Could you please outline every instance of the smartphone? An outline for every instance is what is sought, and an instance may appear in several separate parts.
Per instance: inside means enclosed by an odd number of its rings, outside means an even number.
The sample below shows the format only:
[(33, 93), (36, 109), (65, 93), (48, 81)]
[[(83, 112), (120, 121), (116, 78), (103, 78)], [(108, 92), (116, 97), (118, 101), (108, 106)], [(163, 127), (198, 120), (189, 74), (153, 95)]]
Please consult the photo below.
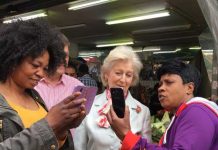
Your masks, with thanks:
[(85, 104), (86, 114), (88, 114), (91, 108), (95, 97), (97, 92), (97, 87), (80, 86), (79, 86), (76, 86), (74, 90), (74, 92), (79, 92), (77, 91), (81, 92), (81, 95), (77, 97), (78, 99), (81, 98), (86, 98), (86, 100), (87, 100)]
[(112, 105), (115, 112), (119, 118), (123, 118), (124, 117), (125, 109), (125, 104), (124, 93), (122, 88), (110, 88), (110, 90), (112, 101)]

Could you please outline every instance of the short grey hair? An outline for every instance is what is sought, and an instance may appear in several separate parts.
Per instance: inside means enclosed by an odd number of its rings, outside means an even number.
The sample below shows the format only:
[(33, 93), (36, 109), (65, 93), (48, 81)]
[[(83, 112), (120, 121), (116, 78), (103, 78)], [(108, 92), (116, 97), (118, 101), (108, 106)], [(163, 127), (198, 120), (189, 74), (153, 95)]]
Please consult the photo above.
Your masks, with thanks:
[(101, 68), (101, 78), (102, 82), (105, 87), (108, 85), (107, 79), (105, 79), (105, 74), (119, 61), (125, 60), (126, 61), (132, 62), (133, 68), (133, 80), (131, 86), (133, 86), (137, 84), (139, 80), (139, 74), (143, 66), (138, 55), (134, 52), (133, 51), (132, 47), (126, 46), (119, 46), (110, 51), (110, 52), (106, 58), (104, 60), (103, 64)]

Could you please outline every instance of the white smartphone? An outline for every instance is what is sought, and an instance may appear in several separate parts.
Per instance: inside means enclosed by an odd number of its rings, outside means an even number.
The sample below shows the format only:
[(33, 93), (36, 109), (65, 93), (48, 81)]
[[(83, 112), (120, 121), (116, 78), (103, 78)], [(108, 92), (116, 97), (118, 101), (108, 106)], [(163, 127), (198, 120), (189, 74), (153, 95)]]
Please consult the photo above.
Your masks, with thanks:
[(74, 92), (79, 92), (77, 91), (81, 92), (81, 94), (78, 98), (78, 99), (81, 98), (86, 98), (87, 102), (86, 100), (85, 106), (86, 110), (86, 114), (88, 114), (91, 108), (95, 97), (97, 92), (97, 87), (80, 86), (79, 86), (77, 86), (76, 88), (75, 86)]

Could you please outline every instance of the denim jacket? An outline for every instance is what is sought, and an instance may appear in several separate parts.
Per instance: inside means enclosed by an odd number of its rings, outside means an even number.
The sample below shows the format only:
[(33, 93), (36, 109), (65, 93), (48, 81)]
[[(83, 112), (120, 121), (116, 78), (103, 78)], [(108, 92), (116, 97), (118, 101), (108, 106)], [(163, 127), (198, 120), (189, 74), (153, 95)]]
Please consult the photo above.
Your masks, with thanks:
[[(19, 116), (15, 110), (9, 106), (7, 102), (4, 97), (0, 94), (0, 150), (53, 150), (57, 150), (58, 148), (58, 143), (56, 137), (48, 123), (45, 119), (42, 119), (35, 123), (29, 128), (24, 128), (24, 126)], [(46, 108), (44, 103), (38, 93), (34, 90), (28, 90), (28, 92), (33, 98), (35, 100), (44, 107), (47, 112), (47, 108)], [(61, 150), (73, 150), (73, 141), (70, 132), (68, 138), (65, 143), (62, 147)]]

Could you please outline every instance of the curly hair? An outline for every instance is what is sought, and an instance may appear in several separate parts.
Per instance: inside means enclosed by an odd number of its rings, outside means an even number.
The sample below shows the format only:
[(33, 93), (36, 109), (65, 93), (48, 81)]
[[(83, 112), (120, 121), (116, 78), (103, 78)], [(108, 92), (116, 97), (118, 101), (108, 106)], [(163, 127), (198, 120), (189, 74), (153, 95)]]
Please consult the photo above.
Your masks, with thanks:
[(5, 82), (11, 74), (16, 66), (19, 66), (26, 57), (36, 58), (43, 54), (46, 51), (48, 51), (50, 57), (48, 67), (48, 73), (53, 73), (56, 69), (59, 64), (64, 61), (65, 55), (63, 50), (64, 46), (59, 37), (60, 32), (56, 28), (52, 26), (46, 21), (43, 19), (34, 19), (32, 20), (24, 21), (20, 20), (9, 24), (4, 24), (0, 26), (0, 71), (1, 69), (0, 78), (0, 82)]

